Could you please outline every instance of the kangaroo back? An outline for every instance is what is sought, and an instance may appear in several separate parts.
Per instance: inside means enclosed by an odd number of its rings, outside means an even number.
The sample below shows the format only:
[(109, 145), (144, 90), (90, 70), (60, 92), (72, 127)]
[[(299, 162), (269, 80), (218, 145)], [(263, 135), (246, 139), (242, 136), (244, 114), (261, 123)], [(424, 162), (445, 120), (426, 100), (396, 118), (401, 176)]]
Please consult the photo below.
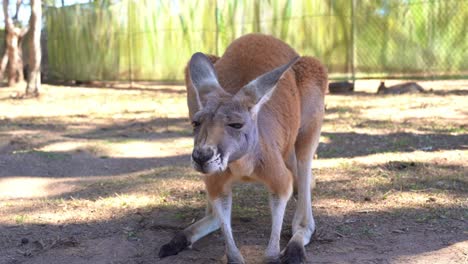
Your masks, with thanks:
[(424, 92), (424, 90), (421, 86), (414, 82), (409, 82), (391, 86), (387, 88), (383, 82), (382, 81), (378, 89), (378, 94), (398, 94), (411, 93), (415, 93)]

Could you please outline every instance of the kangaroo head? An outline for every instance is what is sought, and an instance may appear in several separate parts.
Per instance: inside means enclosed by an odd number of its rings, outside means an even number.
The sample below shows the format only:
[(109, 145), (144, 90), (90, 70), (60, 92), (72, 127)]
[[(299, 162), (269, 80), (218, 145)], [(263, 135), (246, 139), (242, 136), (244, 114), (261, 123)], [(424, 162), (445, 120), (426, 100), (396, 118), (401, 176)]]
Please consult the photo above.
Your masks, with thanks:
[(379, 86), (378, 89), (377, 93), (382, 93), (387, 89), (385, 85), (385, 82), (383, 81), (381, 81)]
[(285, 72), (297, 61), (298, 56), (290, 62), (258, 77), (243, 87), (234, 95), (226, 92), (219, 83), (214, 67), (206, 56), (202, 53), (195, 53), (190, 60), (189, 67), (190, 77), (195, 91), (195, 95), (198, 103), (198, 111), (194, 114), (192, 122), (194, 133), (194, 148), (192, 154), (192, 165), (198, 171), (207, 174), (226, 170), (229, 163), (234, 161), (253, 151), (258, 144), (257, 116), (263, 104), (269, 100), (278, 82)]

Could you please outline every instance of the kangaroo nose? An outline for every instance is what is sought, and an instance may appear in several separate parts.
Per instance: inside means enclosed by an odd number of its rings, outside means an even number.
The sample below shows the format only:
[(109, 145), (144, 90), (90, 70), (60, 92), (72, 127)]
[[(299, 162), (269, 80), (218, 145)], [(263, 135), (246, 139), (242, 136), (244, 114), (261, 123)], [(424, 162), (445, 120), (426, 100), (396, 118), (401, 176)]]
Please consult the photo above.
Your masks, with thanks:
[(212, 148), (195, 148), (192, 154), (192, 159), (197, 163), (201, 165), (205, 164), (204, 163), (212, 158), (214, 154), (214, 152)]

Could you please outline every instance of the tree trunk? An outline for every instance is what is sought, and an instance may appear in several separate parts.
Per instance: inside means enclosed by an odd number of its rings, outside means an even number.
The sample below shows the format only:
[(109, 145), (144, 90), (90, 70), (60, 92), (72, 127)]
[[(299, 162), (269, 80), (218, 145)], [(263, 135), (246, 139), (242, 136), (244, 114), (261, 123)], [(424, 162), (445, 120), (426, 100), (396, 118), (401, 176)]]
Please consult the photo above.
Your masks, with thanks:
[(8, 86), (13, 86), (17, 83), (18, 77), (17, 72), (18, 74), (18, 61), (21, 59), (19, 53), (18, 41), (18, 37), (15, 33), (11, 33), (8, 29), (6, 39), (7, 37), (7, 48), (6, 46), (8, 57), (8, 63), (7, 67), (8, 77)]
[(29, 23), (29, 27), (31, 31), (31, 35), (29, 41), (29, 63), (28, 67), (30, 72), (28, 76), (27, 86), (25, 93), (30, 94), (38, 95), (40, 91), (41, 83), (40, 69), (41, 59), (41, 44), (40, 39), (41, 31), (41, 27), (42, 9), (40, 0), (31, 0), (31, 14)]
[[(5, 72), (6, 70), (6, 68), (8, 64), (8, 56), (7, 52), (5, 52), (0, 63), (0, 81), (3, 81)], [(6, 44), (5, 47), (6, 49)]]
[[(21, 81), (22, 74), (19, 73), (22, 72), (21, 64), (22, 66), (22, 61), (20, 49), (20, 39), (27, 33), (28, 29), (22, 29), (14, 25), (13, 20), (9, 17), (8, 8), (9, 0), (3, 0), (3, 9), (5, 21), (6, 41), (5, 53), (7, 54), (8, 58), (7, 62), (8, 82), (8, 86), (14, 86), (18, 81)], [(3, 59), (2, 63), (6, 61)]]
[(18, 40), (18, 59), (16, 67), (17, 72), (16, 75), (17, 79), (16, 79), (18, 84), (24, 81), (24, 76), (23, 72), (24, 67), (23, 60), (23, 48), (22, 50), (23, 45), (22, 45), (24, 38), (24, 36), (20, 36)]

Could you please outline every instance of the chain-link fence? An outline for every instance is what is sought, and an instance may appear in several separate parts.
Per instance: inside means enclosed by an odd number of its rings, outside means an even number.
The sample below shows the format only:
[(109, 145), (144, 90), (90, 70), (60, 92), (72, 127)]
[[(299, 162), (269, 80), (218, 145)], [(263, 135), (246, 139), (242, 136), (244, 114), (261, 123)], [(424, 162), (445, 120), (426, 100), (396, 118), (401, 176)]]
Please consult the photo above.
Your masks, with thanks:
[(331, 77), (337, 79), (366, 78), (468, 78), (468, 72), (468, 21), (468, 0), (246, 0), (122, 0), (118, 1), (96, 1), (86, 4), (46, 9), (48, 60), (48, 77), (58, 80), (158, 81), (183, 79), (183, 70), (192, 53), (199, 51), (220, 56), (230, 42), (241, 35), (253, 32), (271, 34), (286, 41), (301, 54), (312, 55), (321, 59), (328, 67)]

